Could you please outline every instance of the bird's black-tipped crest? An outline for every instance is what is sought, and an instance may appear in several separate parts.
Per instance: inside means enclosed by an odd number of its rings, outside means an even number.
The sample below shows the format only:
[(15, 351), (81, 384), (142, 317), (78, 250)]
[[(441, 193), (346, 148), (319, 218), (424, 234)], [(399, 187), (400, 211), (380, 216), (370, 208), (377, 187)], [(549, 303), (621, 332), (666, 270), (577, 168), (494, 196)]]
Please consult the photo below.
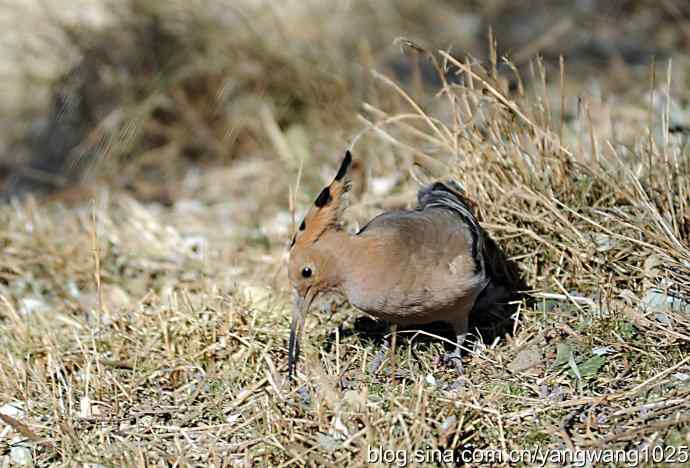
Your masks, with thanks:
[(340, 181), (346, 174), (349, 167), (352, 161), (352, 156), (349, 150), (347, 150), (345, 156), (337, 173), (335, 177), (335, 181)]
[(314, 203), (319, 208), (323, 207), (329, 203), (331, 199), (331, 195), (329, 187), (325, 187), (321, 192), (317, 198)]
[(342, 212), (347, 205), (347, 193), (350, 189), (350, 177), (348, 177), (348, 169), (353, 163), (351, 152), (347, 151), (334, 180), (328, 186), (324, 187), (316, 198), (313, 205), (300, 225), (295, 237), (295, 244), (307, 246), (317, 241), (325, 231), (330, 229), (337, 230), (342, 229), (340, 224)]

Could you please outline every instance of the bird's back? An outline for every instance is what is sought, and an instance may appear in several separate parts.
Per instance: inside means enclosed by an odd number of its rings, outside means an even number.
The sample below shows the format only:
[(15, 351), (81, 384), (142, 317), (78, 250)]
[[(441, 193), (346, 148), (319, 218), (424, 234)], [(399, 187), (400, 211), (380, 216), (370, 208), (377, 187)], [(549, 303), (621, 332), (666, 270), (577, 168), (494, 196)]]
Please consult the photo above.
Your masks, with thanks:
[(402, 210), (386, 212), (374, 218), (358, 232), (358, 236), (371, 239), (382, 238), (389, 240), (388, 246), (400, 255), (406, 254), (413, 255), (418, 252), (427, 255), (421, 260), (425, 263), (445, 263), (458, 256), (468, 257), (474, 265), (474, 271), (478, 272), (483, 269), (483, 260), (479, 253), (482, 247), (481, 229), (474, 215), (461, 195), (444, 184), (439, 182), (420, 189), (418, 193), (418, 207), (413, 210)]

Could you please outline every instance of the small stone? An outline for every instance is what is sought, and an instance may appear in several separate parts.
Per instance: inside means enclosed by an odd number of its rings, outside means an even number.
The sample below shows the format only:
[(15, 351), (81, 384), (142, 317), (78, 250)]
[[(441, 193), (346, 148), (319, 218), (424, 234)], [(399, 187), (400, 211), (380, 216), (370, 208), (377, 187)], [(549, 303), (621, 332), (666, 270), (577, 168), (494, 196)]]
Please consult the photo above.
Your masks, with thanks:
[(457, 419), (455, 415), (451, 415), (447, 417), (446, 417), (441, 425), (441, 431), (446, 432), (453, 428), (457, 422)]
[(425, 380), (427, 384), (432, 386), (436, 386), (437, 383), (435, 377), (431, 374), (427, 374), (425, 378)]
[(655, 314), (655, 320), (660, 323), (667, 326), (672, 324), (671, 320), (668, 316), (668, 315), (662, 313), (659, 313)]
[(349, 435), (349, 431), (348, 429), (342, 421), (340, 417), (341, 416), (336, 416), (334, 420), (333, 427), (334, 431), (340, 435), (344, 437), (348, 437)]
[(21, 436), (16, 436), (11, 441), (10, 458), (13, 463), (20, 466), (28, 466), (33, 465), (32, 452), (30, 446), (25, 443), (25, 437)]
[(508, 366), (511, 371), (516, 372), (524, 371), (535, 367), (542, 363), (542, 351), (535, 347), (529, 347), (520, 351), (510, 364)]
[(592, 349), (592, 353), (597, 356), (603, 356), (609, 354), (615, 353), (615, 349), (610, 346), (604, 346), (600, 347), (596, 347)]
[(317, 436), (320, 446), (324, 449), (330, 452), (336, 450), (341, 447), (341, 442), (334, 438), (326, 434), (320, 433)]
[(17, 401), (13, 401), (0, 406), (0, 413), (11, 417), (15, 419), (22, 419), (25, 415), (24, 406), (22, 402)]
[(34, 314), (34, 313), (47, 311), (49, 308), (47, 304), (42, 299), (33, 297), (28, 297), (20, 300), (19, 305), (19, 310), (22, 315), (26, 316)]

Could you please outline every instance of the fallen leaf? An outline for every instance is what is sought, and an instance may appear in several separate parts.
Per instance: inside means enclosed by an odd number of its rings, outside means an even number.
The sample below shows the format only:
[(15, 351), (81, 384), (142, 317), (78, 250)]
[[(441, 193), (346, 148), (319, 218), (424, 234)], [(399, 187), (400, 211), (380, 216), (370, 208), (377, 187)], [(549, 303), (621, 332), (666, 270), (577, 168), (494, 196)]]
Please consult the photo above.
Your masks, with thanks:
[(604, 356), (596, 355), (591, 357), (577, 366), (580, 376), (580, 378), (587, 378), (594, 377), (604, 365), (606, 360)]
[(557, 346), (557, 353), (556, 360), (554, 364), (558, 366), (568, 363), (573, 353), (571, 346), (566, 343), (559, 343)]

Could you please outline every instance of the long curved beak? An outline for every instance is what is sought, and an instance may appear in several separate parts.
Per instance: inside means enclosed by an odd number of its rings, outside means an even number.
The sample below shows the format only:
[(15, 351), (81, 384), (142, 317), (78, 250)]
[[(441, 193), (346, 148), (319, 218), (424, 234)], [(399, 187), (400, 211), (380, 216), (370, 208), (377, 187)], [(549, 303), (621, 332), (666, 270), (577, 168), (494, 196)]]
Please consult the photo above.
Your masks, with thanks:
[(288, 348), (288, 380), (292, 381), (296, 368), (299, 355), (299, 342), (304, 326), (304, 318), (310, 307), (315, 295), (310, 288), (303, 297), (296, 295), (292, 318)]

